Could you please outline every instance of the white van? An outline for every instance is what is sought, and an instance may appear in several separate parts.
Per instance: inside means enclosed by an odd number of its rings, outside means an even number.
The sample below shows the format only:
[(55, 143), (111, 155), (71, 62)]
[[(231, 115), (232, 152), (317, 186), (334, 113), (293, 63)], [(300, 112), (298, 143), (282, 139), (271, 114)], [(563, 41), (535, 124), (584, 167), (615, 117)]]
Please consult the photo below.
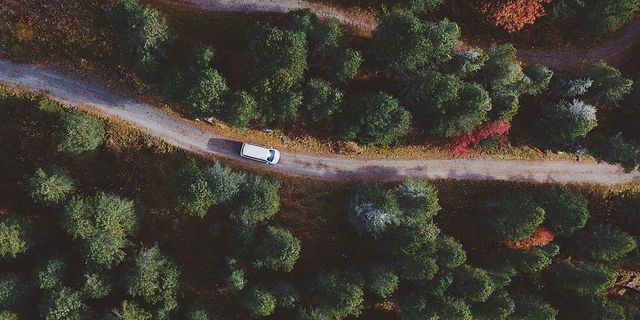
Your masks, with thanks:
[(243, 143), (240, 154), (242, 157), (261, 162), (274, 165), (277, 164), (280, 158), (280, 152), (277, 150), (254, 145), (246, 143)]

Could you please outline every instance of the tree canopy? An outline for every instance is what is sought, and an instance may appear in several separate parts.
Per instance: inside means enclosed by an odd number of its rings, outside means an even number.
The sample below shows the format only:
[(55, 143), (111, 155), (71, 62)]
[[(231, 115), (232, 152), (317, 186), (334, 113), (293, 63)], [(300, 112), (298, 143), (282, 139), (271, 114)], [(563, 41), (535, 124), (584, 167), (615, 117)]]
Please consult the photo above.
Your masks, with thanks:
[(92, 152), (102, 145), (105, 139), (106, 132), (102, 121), (95, 117), (78, 111), (72, 111), (65, 114), (62, 119), (58, 134), (58, 150), (74, 156), (78, 156)]

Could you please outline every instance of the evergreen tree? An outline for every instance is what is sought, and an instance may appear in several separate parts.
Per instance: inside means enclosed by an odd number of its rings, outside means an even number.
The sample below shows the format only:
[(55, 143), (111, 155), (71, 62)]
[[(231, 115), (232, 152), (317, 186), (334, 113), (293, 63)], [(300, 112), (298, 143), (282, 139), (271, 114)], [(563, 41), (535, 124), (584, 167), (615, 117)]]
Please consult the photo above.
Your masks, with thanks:
[(65, 114), (59, 129), (58, 136), (59, 142), (57, 146), (58, 150), (74, 156), (78, 156), (92, 152), (102, 145), (105, 139), (106, 132), (102, 121), (95, 117), (78, 111), (72, 111)]
[(32, 176), (28, 180), (28, 187), (27, 187), (30, 197), (36, 202), (43, 205), (56, 205), (60, 204), (67, 199), (69, 195), (76, 191), (76, 184), (69, 176), (67, 171), (59, 168), (54, 168), (47, 170), (40, 168), (38, 168)]
[(15, 258), (25, 252), (30, 248), (31, 244), (28, 228), (23, 220), (13, 215), (6, 214), (1, 216), (0, 217), (0, 258), (7, 259)]

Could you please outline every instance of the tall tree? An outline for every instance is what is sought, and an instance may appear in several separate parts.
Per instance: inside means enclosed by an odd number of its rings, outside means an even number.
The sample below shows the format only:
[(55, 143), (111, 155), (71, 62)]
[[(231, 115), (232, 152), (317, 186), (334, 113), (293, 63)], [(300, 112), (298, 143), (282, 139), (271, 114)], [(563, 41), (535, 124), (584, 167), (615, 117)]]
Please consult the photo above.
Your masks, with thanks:
[(382, 184), (366, 184), (360, 186), (350, 201), (348, 214), (349, 220), (359, 234), (367, 233), (375, 239), (380, 239), (388, 226), (398, 223), (399, 208), (395, 195), (392, 190), (386, 190)]
[(27, 187), (30, 197), (36, 202), (43, 205), (56, 205), (60, 204), (67, 199), (69, 195), (73, 193), (76, 189), (76, 184), (69, 176), (68, 171), (58, 168), (51, 168), (46, 170), (42, 168), (38, 168), (28, 180), (28, 187)]
[(74, 156), (78, 156), (92, 152), (104, 143), (106, 133), (103, 122), (96, 117), (77, 111), (72, 111), (65, 114), (59, 129), (58, 138), (59, 142), (57, 146), (58, 150)]
[(29, 234), (28, 227), (24, 221), (18, 217), (9, 214), (0, 215), (0, 258), (7, 259), (15, 258), (28, 250), (31, 245), (31, 240)]
[(592, 65), (587, 69), (586, 76), (593, 81), (594, 84), (590, 92), (592, 93), (597, 100), (614, 103), (622, 100), (631, 92), (633, 81), (629, 79), (624, 78), (619, 70), (601, 61)]
[(279, 227), (269, 226), (259, 239), (254, 251), (255, 258), (253, 265), (257, 267), (290, 272), (293, 268), (300, 255), (300, 241), (286, 229)]
[(269, 219), (277, 213), (280, 207), (280, 199), (278, 193), (280, 185), (277, 181), (272, 181), (258, 175), (248, 174), (241, 184), (239, 193), (235, 198), (233, 208), (231, 214), (231, 218), (236, 221), (248, 226), (252, 226)]
[(543, 118), (539, 121), (540, 138), (542, 144), (555, 145), (574, 142), (578, 139), (583, 138), (593, 129), (597, 126), (596, 107), (579, 100), (568, 101), (562, 100), (556, 105), (546, 108)]
[(194, 161), (190, 161), (174, 173), (171, 182), (171, 189), (174, 200), (178, 207), (195, 216), (204, 217), (210, 207), (215, 201), (214, 196), (209, 187), (207, 177), (203, 169)]
[(504, 195), (497, 201), (490, 201), (486, 206), (486, 210), (489, 215), (487, 218), (487, 223), (498, 238), (502, 240), (513, 241), (519, 241), (529, 238), (544, 220), (545, 214), (545, 210), (538, 205), (531, 197), (523, 194), (514, 193)]

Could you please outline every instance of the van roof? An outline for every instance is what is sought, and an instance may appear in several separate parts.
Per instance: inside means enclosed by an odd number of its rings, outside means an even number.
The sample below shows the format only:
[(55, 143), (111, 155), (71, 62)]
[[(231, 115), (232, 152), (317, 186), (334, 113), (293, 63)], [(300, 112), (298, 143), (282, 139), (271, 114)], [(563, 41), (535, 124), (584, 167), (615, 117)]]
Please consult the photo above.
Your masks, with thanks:
[(244, 143), (242, 149), (242, 153), (243, 155), (251, 157), (265, 160), (269, 158), (270, 154), (269, 149), (262, 147), (246, 143)]

